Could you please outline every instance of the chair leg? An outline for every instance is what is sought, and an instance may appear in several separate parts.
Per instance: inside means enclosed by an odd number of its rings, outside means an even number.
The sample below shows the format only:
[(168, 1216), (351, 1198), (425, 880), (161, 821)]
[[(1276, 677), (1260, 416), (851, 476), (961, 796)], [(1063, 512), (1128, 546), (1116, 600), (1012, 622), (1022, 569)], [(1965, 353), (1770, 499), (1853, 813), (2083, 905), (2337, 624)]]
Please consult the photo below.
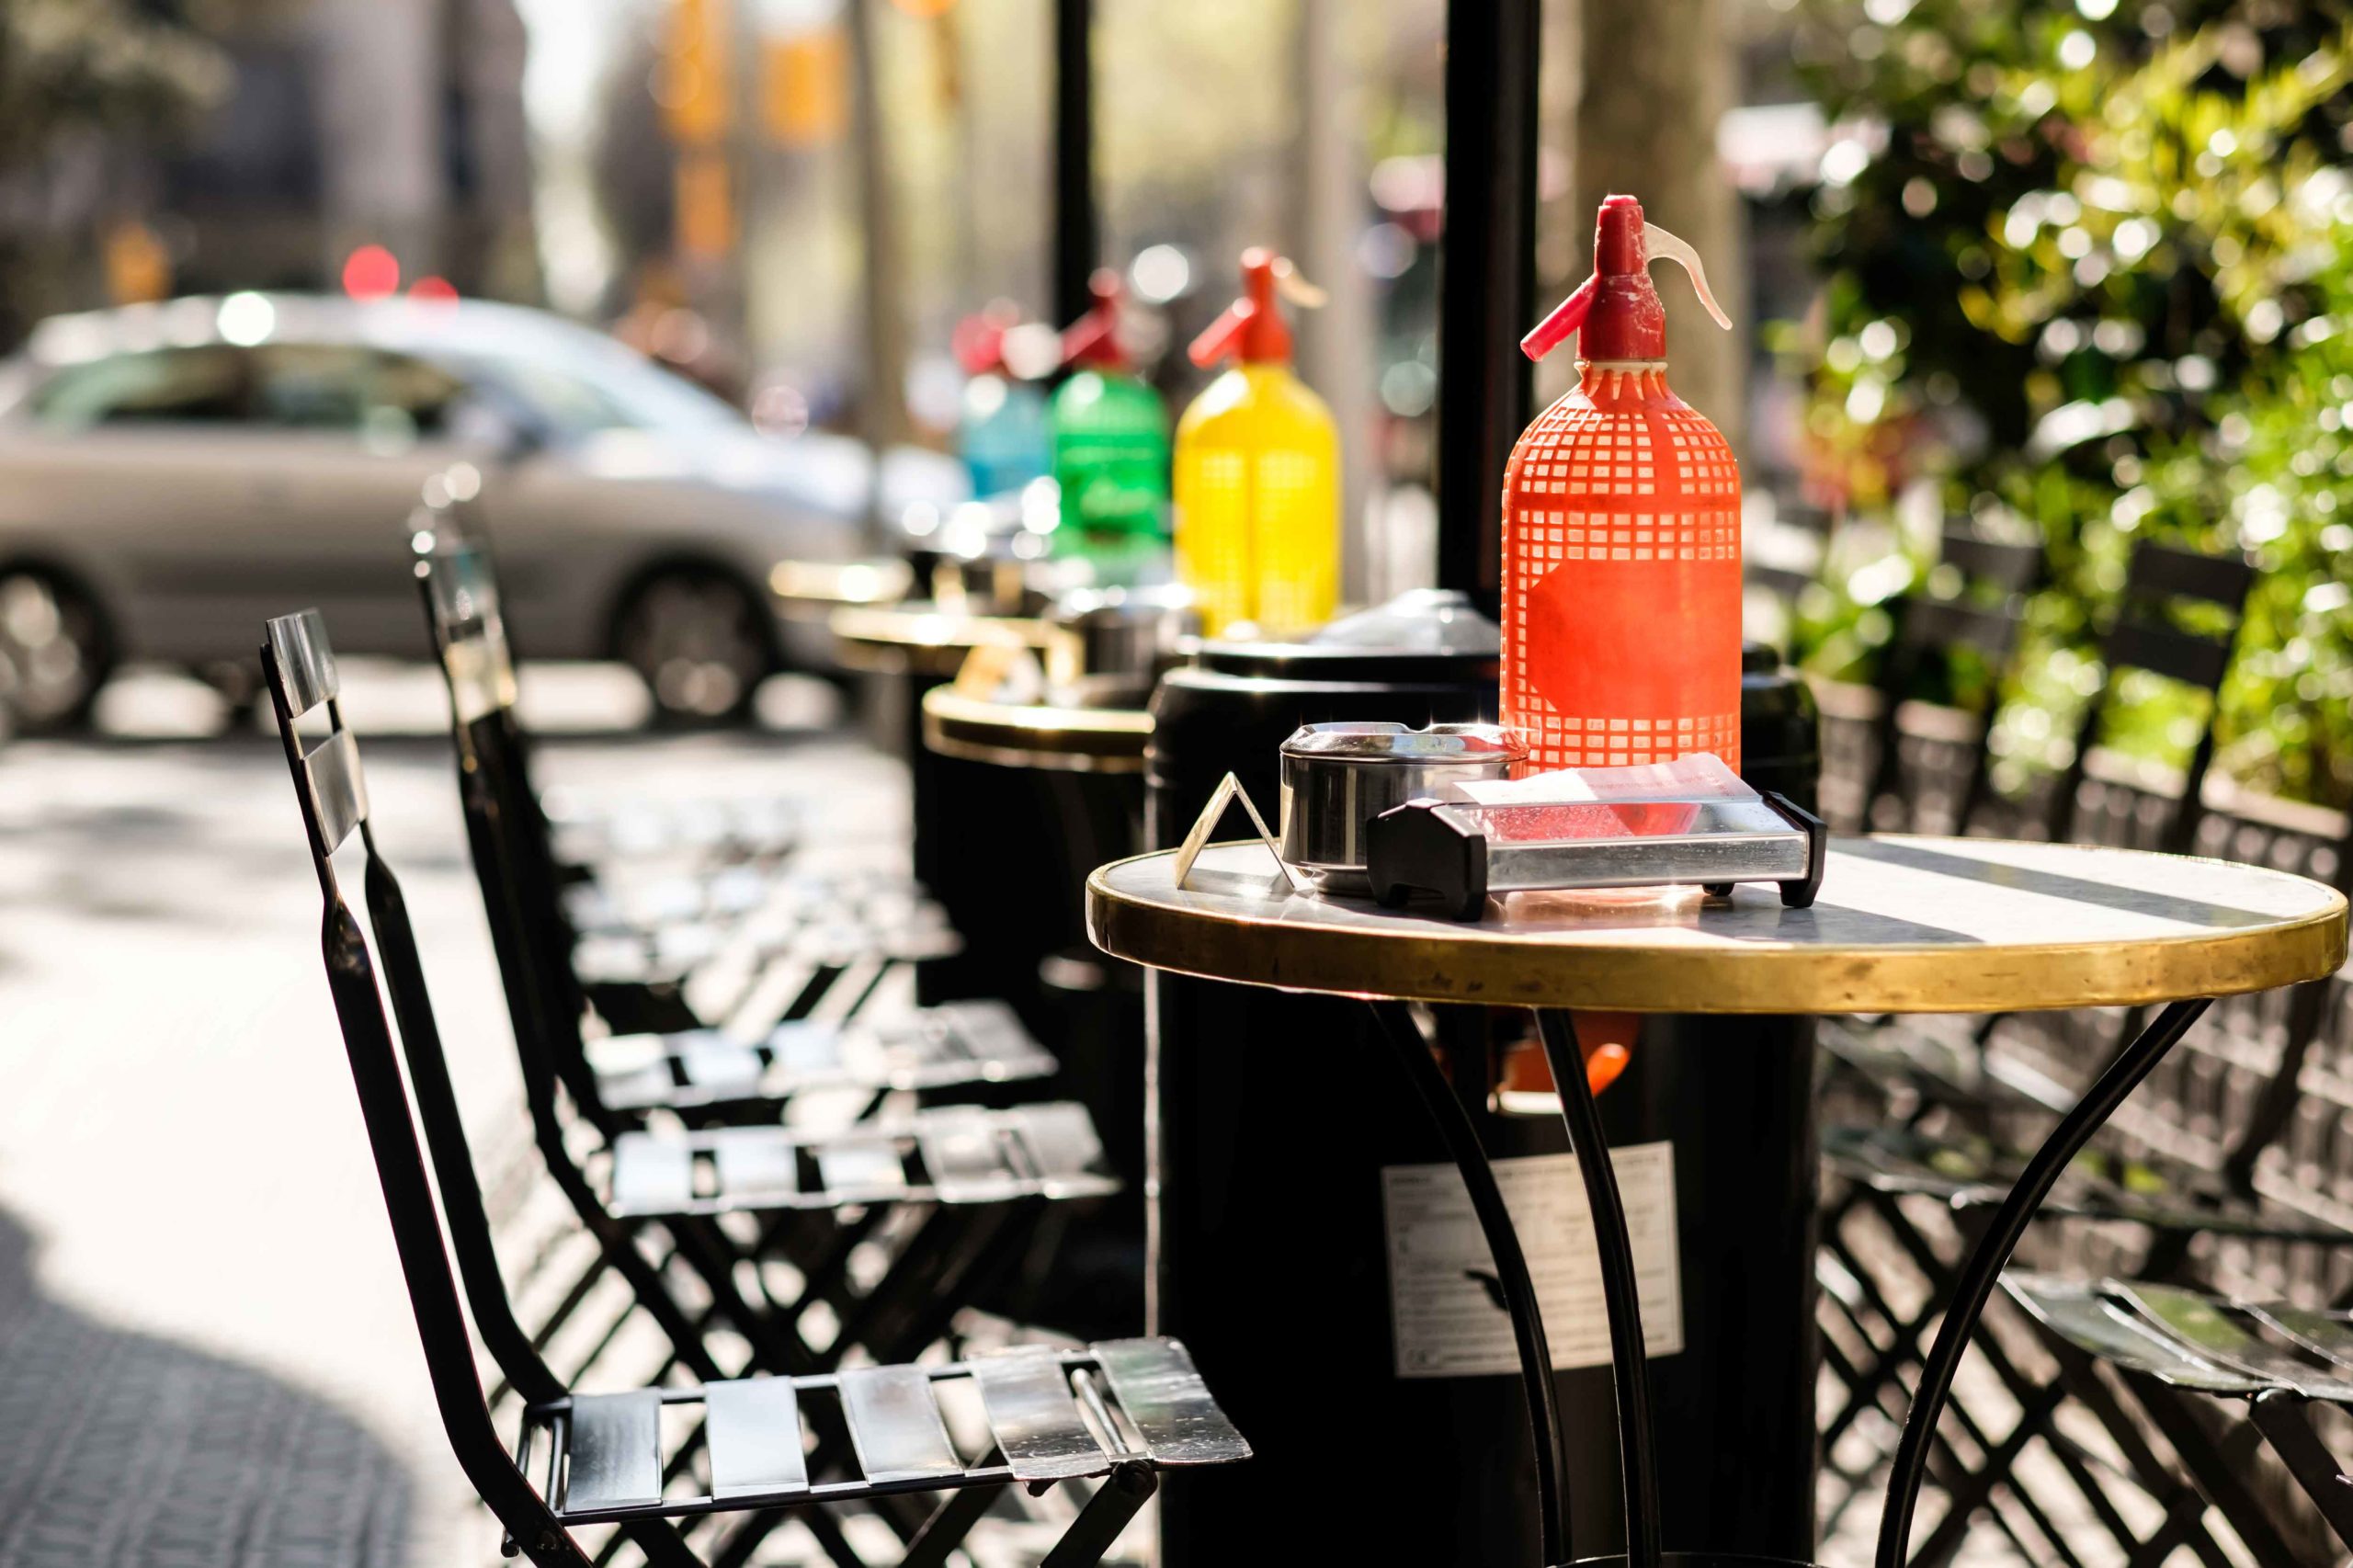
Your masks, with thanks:
[(1040, 1563), (1040, 1568), (1095, 1568), (1157, 1487), (1157, 1476), (1148, 1465), (1129, 1462), (1115, 1469), (1101, 1484), (1066, 1532)]
[(650, 1568), (702, 1568), (699, 1558), (686, 1543), (670, 1522), (658, 1518), (630, 1521), (621, 1527), (622, 1531), (639, 1548)]
[(939, 1504), (907, 1547), (900, 1568), (945, 1568), (948, 1559), (996, 1500), (995, 1487), (970, 1487), (952, 1493)]
[(2267, 1392), (2251, 1401), (2250, 1417), (2256, 1430), (2264, 1437), (2341, 1541), (2353, 1548), (2353, 1479), (2317, 1437), (2302, 1400), (2283, 1392)]

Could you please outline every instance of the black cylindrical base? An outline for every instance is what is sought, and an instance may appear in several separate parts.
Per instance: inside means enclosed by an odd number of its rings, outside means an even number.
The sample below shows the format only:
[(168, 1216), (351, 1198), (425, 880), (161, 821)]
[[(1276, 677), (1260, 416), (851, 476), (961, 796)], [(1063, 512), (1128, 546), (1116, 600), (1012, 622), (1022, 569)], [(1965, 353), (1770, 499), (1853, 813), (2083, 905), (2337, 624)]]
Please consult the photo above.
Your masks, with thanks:
[[(1659, 1483), (1668, 1544), (1678, 1550), (1809, 1559), (1814, 1543), (1816, 1324), (1814, 1260), (1820, 1162), (1813, 1097), (1814, 1028), (1811, 1017), (1663, 1016), (1645, 1019), (1627, 1067), (1598, 1102), (1612, 1148), (1667, 1142), (1673, 1148), (1683, 1323), (1681, 1352), (1652, 1360)], [(1580, 1554), (1623, 1545), (1580, 1532), (1574, 1543)], [(1571, 1481), (1590, 1494), (1595, 1482), (1577, 1472)]]
[[(1448, 1165), (1447, 1150), (1361, 1005), (1152, 974), (1158, 1038), (1152, 1331), (1181, 1338), (1256, 1455), (1250, 1464), (1166, 1476), (1161, 1513), (1164, 1568), (1290, 1568), (1319, 1562), (1437, 1562), (1527, 1568), (1540, 1558), (1528, 1412), (1517, 1375), (1399, 1378), (1392, 1329), (1383, 1166)], [(1561, 1375), (1563, 1403), (1600, 1400), (1601, 1460), (1609, 1460), (1606, 1371)], [(1449, 1035), (1485, 1028), (1483, 1010), (1451, 1009), (1441, 1023)], [(1498, 1119), (1470, 1106), (1484, 1137)]]

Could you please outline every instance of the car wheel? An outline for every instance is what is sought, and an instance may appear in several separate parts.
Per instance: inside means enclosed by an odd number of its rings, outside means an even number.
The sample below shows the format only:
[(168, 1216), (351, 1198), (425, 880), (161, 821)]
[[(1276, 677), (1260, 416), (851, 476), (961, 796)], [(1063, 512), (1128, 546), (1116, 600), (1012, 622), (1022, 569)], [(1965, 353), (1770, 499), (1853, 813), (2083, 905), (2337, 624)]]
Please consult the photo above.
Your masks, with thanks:
[(710, 568), (670, 568), (654, 574), (632, 589), (616, 619), (616, 654), (637, 673), (650, 689), (659, 720), (674, 722), (706, 723), (740, 722), (749, 715), (756, 688), (778, 666), (777, 642), (763, 603), (731, 574)]
[(111, 672), (114, 656), (111, 638), (104, 617), (93, 598), (74, 584), (51, 572), (29, 566), (0, 567), (0, 662), (21, 730), (29, 734), (70, 730), (86, 722), (98, 694)]

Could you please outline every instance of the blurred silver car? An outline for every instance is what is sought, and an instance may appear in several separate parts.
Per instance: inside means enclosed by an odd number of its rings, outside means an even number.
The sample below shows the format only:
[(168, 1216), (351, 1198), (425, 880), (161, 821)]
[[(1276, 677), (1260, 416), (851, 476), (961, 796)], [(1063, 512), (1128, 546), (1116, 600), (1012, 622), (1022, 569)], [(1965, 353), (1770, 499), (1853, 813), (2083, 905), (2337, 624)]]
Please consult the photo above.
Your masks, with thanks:
[(245, 676), (263, 619), (311, 603), (325, 610), (341, 652), (416, 657), (427, 653), (403, 526), (426, 478), (460, 460), (481, 475), (476, 512), (496, 556), (517, 644), (537, 658), (623, 660), (643, 676), (664, 712), (710, 718), (738, 715), (768, 672), (823, 658), (822, 631), (779, 621), (767, 585), (778, 562), (850, 559), (870, 508), (955, 502), (963, 483), (957, 464), (911, 450), (878, 465), (860, 443), (835, 437), (761, 435), (734, 409), (602, 335), (537, 311), (483, 302), (241, 294), (49, 319), (0, 370), (0, 654), (16, 667), (16, 703), (26, 729), (55, 729), (83, 718), (110, 672), (128, 659), (174, 662), (234, 689)]

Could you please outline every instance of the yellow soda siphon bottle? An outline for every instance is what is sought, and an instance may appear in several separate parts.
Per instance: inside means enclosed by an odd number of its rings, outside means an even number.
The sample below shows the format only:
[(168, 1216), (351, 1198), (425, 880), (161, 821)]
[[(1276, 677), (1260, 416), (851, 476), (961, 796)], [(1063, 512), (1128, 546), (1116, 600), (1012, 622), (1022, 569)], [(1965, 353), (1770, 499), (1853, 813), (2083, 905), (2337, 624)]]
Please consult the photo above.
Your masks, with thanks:
[(1253, 248), (1243, 255), (1244, 294), (1190, 347), (1194, 364), (1206, 368), (1233, 357), (1240, 362), (1212, 381), (1188, 407), (1176, 426), (1174, 459), (1175, 552), (1179, 577), (1196, 594), (1206, 632), (1215, 636), (1247, 623), (1265, 636), (1290, 636), (1328, 620), (1336, 608), (1339, 588), (1341, 537), (1338, 433), (1327, 406), (1290, 371), (1291, 335), (1277, 302), (1279, 294), (1303, 304), (1320, 303), (1321, 294), (1297, 278), (1290, 264), (1266, 248)]

